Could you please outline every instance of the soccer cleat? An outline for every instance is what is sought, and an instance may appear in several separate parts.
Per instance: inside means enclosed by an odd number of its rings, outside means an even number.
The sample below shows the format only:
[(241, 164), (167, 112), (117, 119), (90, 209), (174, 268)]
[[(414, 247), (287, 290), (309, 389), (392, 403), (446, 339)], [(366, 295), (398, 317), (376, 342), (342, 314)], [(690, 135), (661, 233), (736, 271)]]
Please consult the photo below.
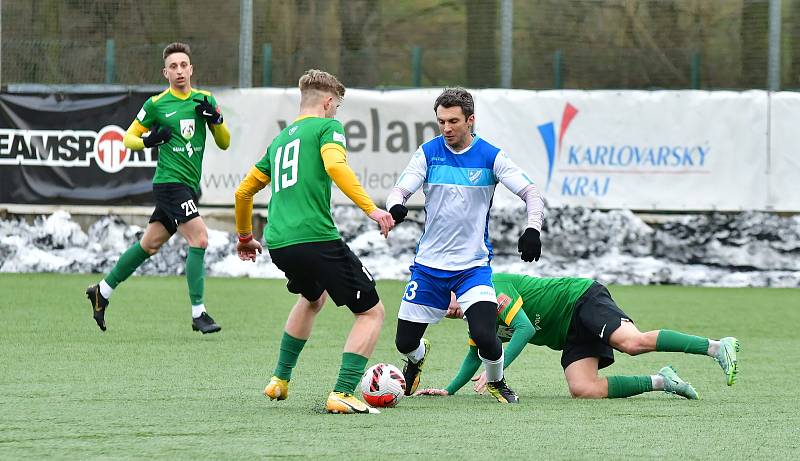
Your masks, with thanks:
[(726, 383), (729, 387), (735, 384), (736, 376), (738, 372), (737, 357), (737, 353), (740, 349), (740, 342), (734, 337), (726, 337), (720, 339), (720, 346), (715, 358), (722, 369), (726, 376)]
[(100, 291), (99, 284), (87, 287), (86, 292), (87, 297), (92, 305), (93, 311), (93, 317), (101, 331), (106, 331), (106, 326), (104, 318), (105, 311), (109, 303), (108, 299), (102, 296)]
[(410, 359), (406, 360), (406, 364), (403, 369), (403, 374), (406, 384), (405, 395), (408, 396), (412, 395), (416, 390), (420, 381), (420, 375), (426, 358), (430, 350), (430, 343), (427, 339), (422, 338), (425, 350), (423, 357), (419, 362), (413, 363)]
[(488, 382), (486, 386), (489, 393), (501, 403), (519, 403), (517, 394), (510, 388), (507, 385), (504, 378), (499, 381), (493, 382)]
[(357, 413), (370, 414), (379, 414), (380, 411), (366, 404), (351, 394), (333, 391), (328, 396), (326, 404), (326, 409), (328, 413), (343, 414)]
[(271, 380), (265, 388), (263, 394), (271, 400), (284, 400), (288, 398), (288, 380), (284, 380), (279, 378), (275, 376), (272, 376)]
[(212, 317), (205, 312), (203, 312), (200, 317), (194, 318), (192, 320), (192, 327), (193, 331), (199, 331), (204, 334), (213, 333), (220, 331), (221, 327), (215, 323)]
[(699, 399), (699, 396), (693, 386), (679, 377), (672, 366), (664, 366), (658, 373), (663, 379), (665, 392), (681, 396), (687, 399), (694, 400)]

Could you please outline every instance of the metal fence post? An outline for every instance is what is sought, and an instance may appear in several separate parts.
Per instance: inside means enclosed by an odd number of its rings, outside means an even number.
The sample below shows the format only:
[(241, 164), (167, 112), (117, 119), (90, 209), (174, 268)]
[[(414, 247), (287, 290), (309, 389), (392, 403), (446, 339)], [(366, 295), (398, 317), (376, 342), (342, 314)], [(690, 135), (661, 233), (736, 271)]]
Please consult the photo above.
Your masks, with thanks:
[(768, 64), (768, 77), (767, 88), (771, 91), (776, 91), (780, 90), (780, 69), (781, 65), (780, 60), (781, 46), (780, 48), (781, 28), (781, 0), (770, 0), (769, 5), (769, 29), (768, 33), (769, 39)]
[(106, 42), (105, 65), (105, 84), (113, 84), (115, 79), (115, 43), (114, 39), (107, 39)]
[(411, 85), (414, 87), (421, 87), (422, 83), (422, 48), (419, 46), (412, 46), (412, 80)]
[(239, 87), (247, 88), (252, 86), (252, 62), (253, 48), (252, 44), (253, 40), (253, 0), (241, 0), (240, 5), (240, 30), (239, 53)]
[(562, 79), (562, 51), (557, 49), (554, 53), (553, 62), (553, 70), (554, 74), (553, 87), (556, 89), (562, 89), (563, 84)]
[(500, 86), (503, 88), (511, 88), (512, 84), (513, 68), (513, 0), (501, 0), (500, 22), (501, 41), (500, 60)]
[(264, 43), (262, 47), (262, 86), (267, 87), (272, 86), (272, 73), (271, 69), (272, 51), (272, 47), (270, 43)]
[(693, 89), (700, 89), (701, 69), (701, 57), (699, 51), (693, 51), (691, 59), (691, 75), (690, 73), (691, 87)]

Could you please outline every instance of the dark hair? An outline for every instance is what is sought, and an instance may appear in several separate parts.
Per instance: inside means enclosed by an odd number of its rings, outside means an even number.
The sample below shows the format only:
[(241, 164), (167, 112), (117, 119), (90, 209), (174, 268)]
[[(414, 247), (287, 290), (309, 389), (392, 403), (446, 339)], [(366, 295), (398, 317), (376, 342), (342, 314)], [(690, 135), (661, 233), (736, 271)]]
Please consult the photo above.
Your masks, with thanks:
[(163, 52), (163, 58), (165, 61), (169, 55), (176, 53), (184, 53), (191, 59), (191, 51), (189, 45), (184, 43), (178, 42), (173, 42), (166, 46)]
[(465, 119), (474, 114), (474, 101), (472, 96), (466, 89), (459, 87), (447, 88), (437, 97), (434, 106), (435, 113), (440, 105), (446, 108), (454, 107), (457, 106), (461, 108), (463, 113), (464, 113)]

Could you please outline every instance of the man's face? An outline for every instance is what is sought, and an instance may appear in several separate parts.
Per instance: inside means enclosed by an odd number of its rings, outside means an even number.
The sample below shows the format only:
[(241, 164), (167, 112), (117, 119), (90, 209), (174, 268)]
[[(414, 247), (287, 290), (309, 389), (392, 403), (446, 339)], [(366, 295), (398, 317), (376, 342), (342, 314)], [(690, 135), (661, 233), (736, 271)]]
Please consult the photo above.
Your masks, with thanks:
[(187, 54), (178, 52), (170, 54), (165, 61), (165, 68), (162, 70), (165, 77), (169, 82), (172, 87), (183, 88), (190, 84), (190, 78), (192, 75), (193, 69)]
[(437, 121), (441, 133), (450, 147), (456, 150), (460, 150), (466, 147), (468, 138), (471, 134), (471, 130), (474, 123), (474, 113), (466, 119), (460, 106), (456, 106), (447, 108), (440, 105), (436, 110)]

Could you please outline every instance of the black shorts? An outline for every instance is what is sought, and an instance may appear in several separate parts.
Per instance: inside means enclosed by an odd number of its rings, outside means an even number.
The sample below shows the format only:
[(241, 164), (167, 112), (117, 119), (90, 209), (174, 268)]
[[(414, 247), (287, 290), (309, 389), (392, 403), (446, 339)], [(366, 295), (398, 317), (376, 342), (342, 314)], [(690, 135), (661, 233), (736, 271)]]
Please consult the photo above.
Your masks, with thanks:
[(347, 245), (341, 239), (331, 241), (303, 243), (276, 249), (269, 249), (270, 256), (274, 264), (285, 273), (288, 280), (287, 288), (291, 293), (300, 294), (310, 301), (315, 301), (326, 291), (337, 306), (347, 305), (350, 310), (355, 313), (365, 312), (378, 303), (379, 299), (373, 277)]
[(196, 192), (187, 185), (180, 183), (159, 183), (153, 185), (153, 191), (156, 207), (150, 218), (149, 222), (161, 222), (170, 234), (174, 234), (177, 230), (177, 226), (200, 216), (197, 206), (198, 197)]
[(596, 356), (599, 360), (598, 368), (601, 369), (611, 365), (614, 361), (613, 349), (608, 342), (612, 333), (618, 329), (623, 321), (633, 322), (617, 305), (604, 285), (594, 282), (590, 288), (577, 300), (562, 353), (561, 362), (562, 366), (565, 370), (570, 364), (581, 359)]

